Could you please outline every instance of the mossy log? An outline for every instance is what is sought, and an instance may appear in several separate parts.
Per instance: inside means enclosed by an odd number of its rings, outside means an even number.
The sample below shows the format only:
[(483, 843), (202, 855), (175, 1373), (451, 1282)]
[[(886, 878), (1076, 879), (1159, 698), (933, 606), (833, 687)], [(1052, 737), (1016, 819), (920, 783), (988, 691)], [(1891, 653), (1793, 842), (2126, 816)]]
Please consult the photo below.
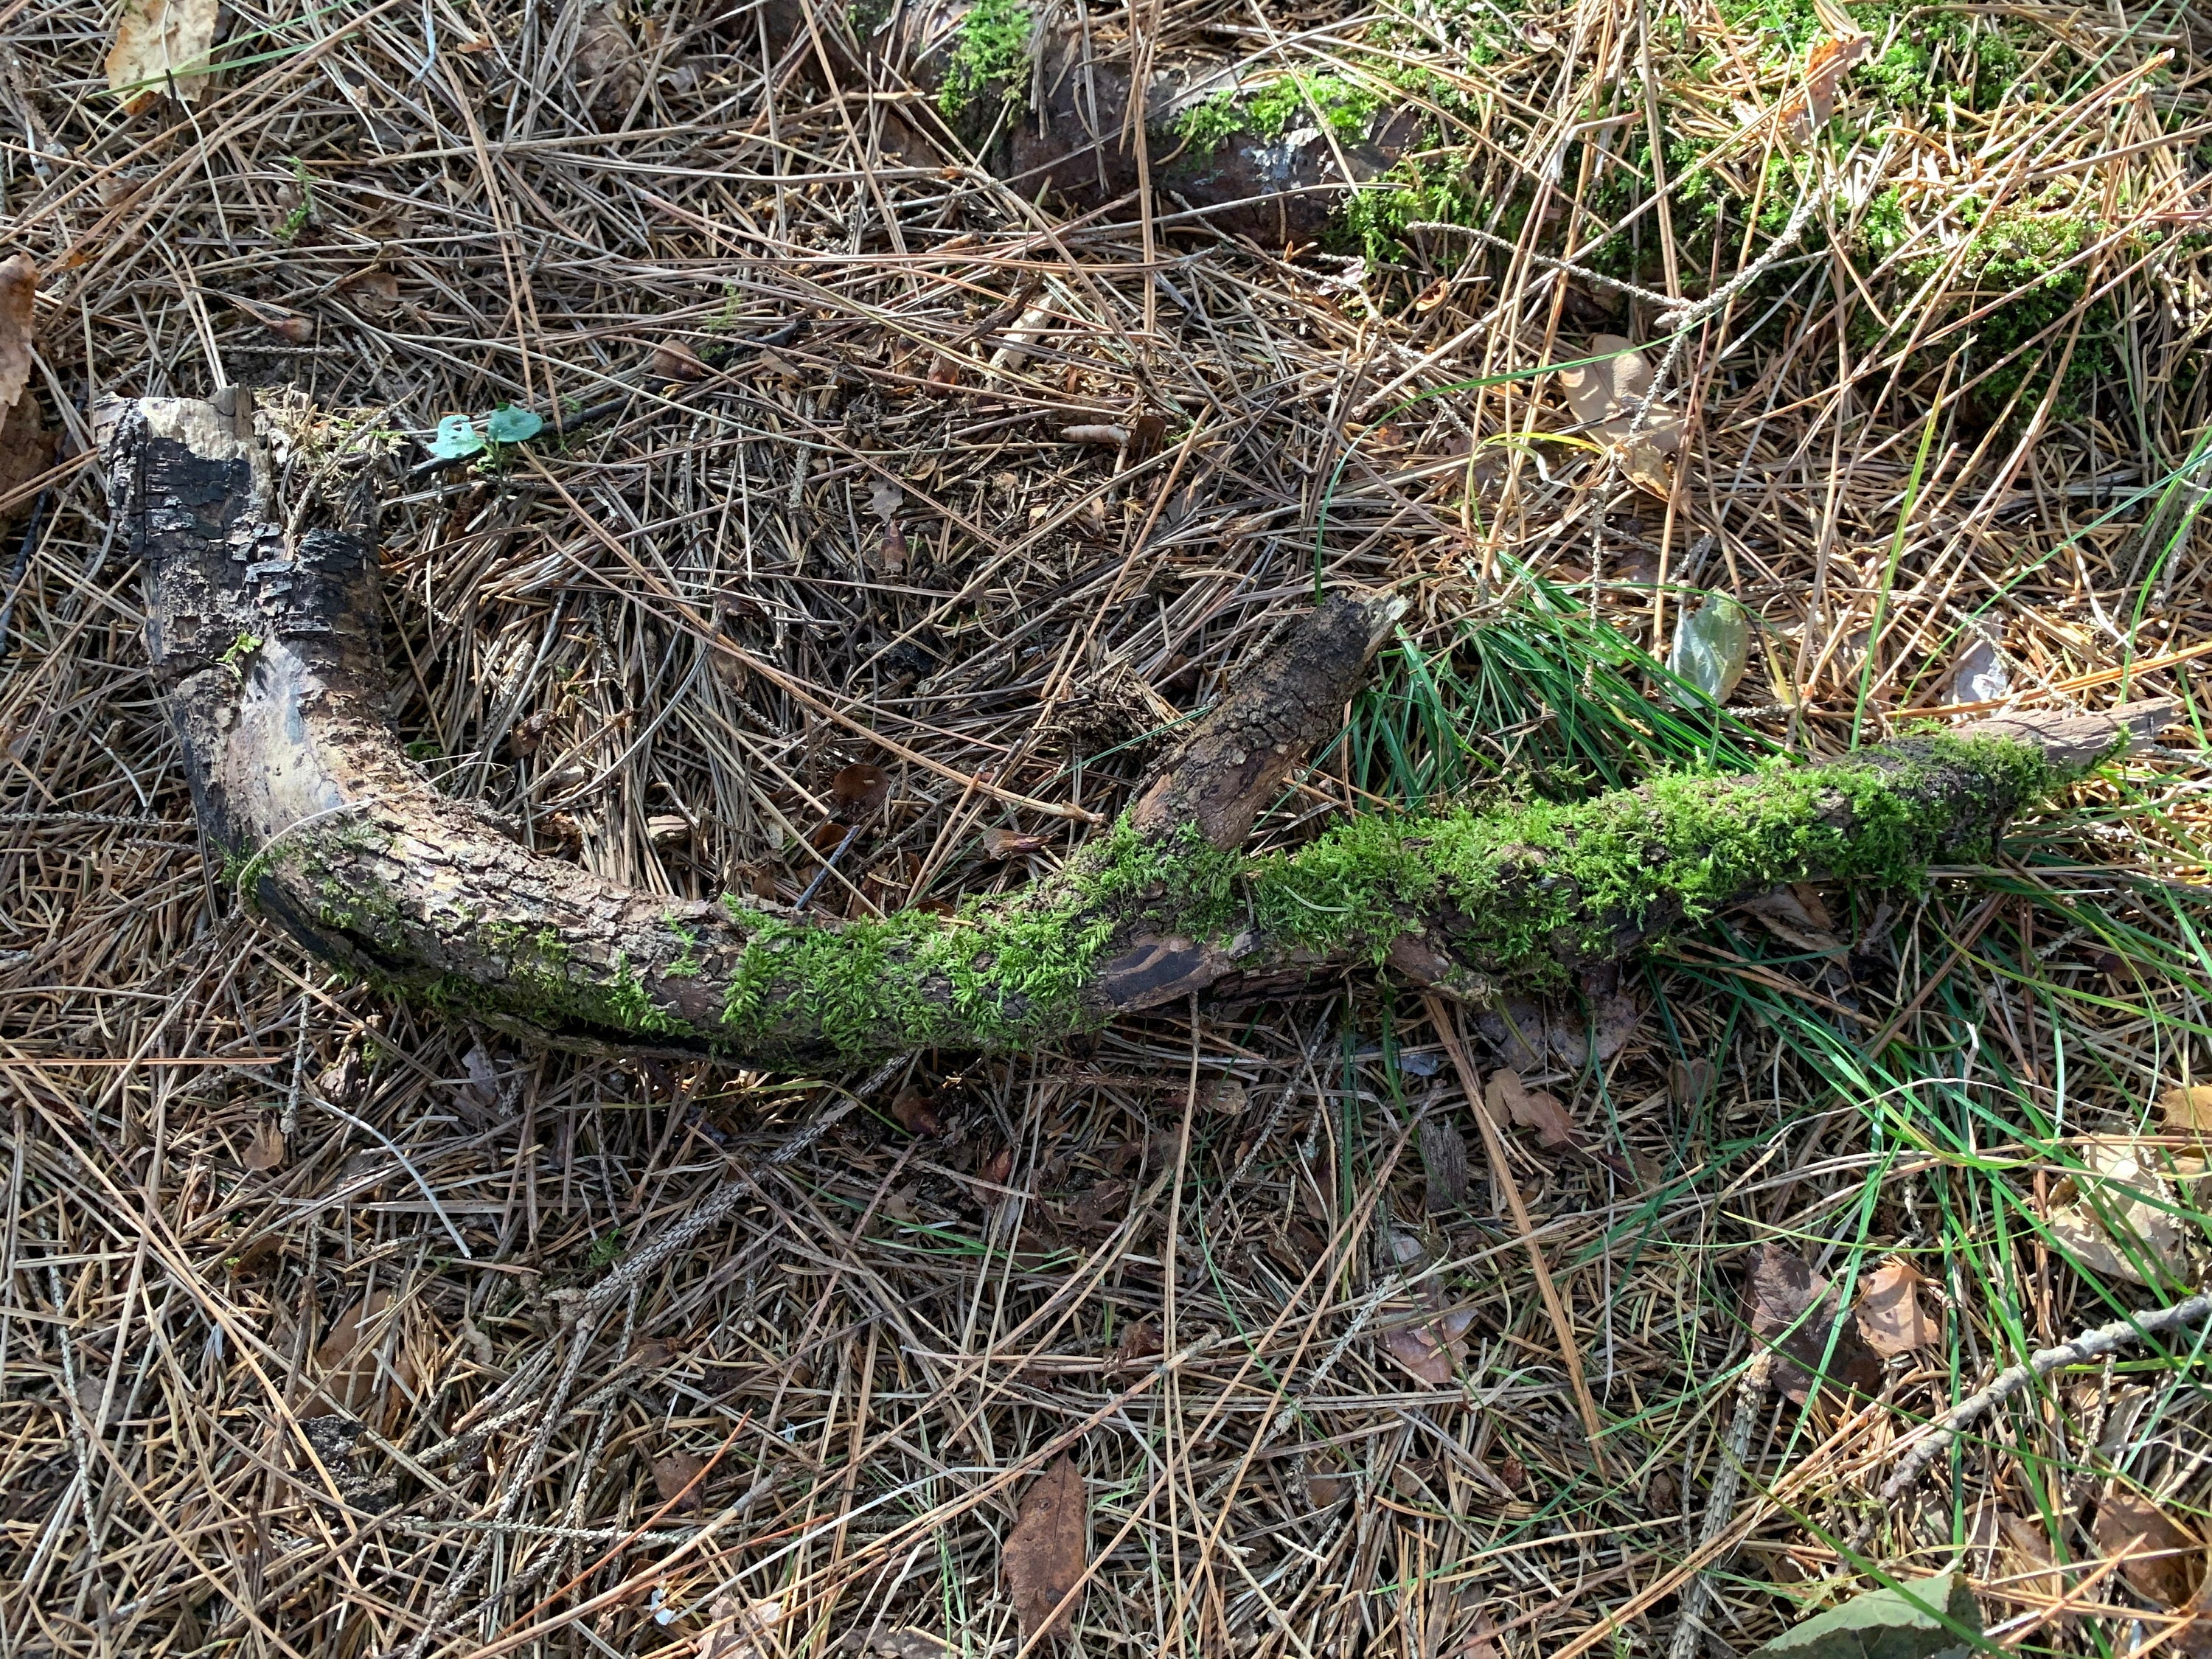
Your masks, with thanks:
[(1424, 143), (1431, 118), (1414, 98), (1334, 74), (1299, 74), (1280, 56), (1162, 64), (1146, 76), (1142, 109), (1146, 150), (1140, 165), (1133, 102), (1137, 84), (1130, 44), (1109, 48), (1072, 15), (1040, 27), (1022, 0), (939, 0), (920, 6), (817, 4), (810, 0), (769, 0), (760, 13), (771, 53), (797, 52), (802, 70), (836, 94), (878, 89), (891, 73), (921, 95), (992, 173), (1028, 200), (1047, 191), (1079, 213), (1128, 202), (1148, 181), (1166, 215), (1187, 214), (1220, 231), (1279, 246), (1316, 242), (1356, 187), (1375, 180)]
[(494, 815), (439, 794), (387, 726), (374, 549), (360, 526), (287, 535), (246, 393), (204, 401), (144, 398), (99, 411), (113, 508), (144, 564), (149, 647), (178, 728), (200, 823), (229, 881), (316, 954), (413, 997), (558, 1042), (724, 1055), (769, 1066), (799, 1066), (933, 1047), (998, 1050), (1051, 1042), (1191, 994), (1255, 994), (1352, 967), (1386, 969), (1465, 999), (1560, 982), (1775, 883), (1824, 877), (1909, 884), (1933, 861), (1986, 856), (2015, 811), (2167, 720), (2165, 702), (2070, 717), (2021, 716), (1953, 735), (1908, 738), (1826, 766), (1779, 764), (1747, 776), (1673, 776), (1583, 802), (1415, 817), (1357, 816), (1295, 853), (1250, 858), (1237, 850), (1295, 768), (1333, 734), (1399, 604), (1377, 595), (1342, 595), (1316, 609), (1212, 711), (1112, 830), (1027, 890), (970, 900), (951, 916), (916, 911), (854, 922), (799, 917), (754, 901), (678, 902), (629, 889), (518, 845)]

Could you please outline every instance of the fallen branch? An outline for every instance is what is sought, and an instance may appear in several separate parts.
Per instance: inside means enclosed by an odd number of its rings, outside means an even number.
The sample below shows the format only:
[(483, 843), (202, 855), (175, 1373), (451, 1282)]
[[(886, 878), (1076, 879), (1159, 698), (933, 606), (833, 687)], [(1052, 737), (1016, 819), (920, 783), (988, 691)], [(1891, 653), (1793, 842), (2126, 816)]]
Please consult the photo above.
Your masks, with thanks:
[(374, 555), (361, 523), (288, 535), (244, 392), (212, 402), (155, 398), (103, 405), (98, 422), (116, 510), (146, 568), (149, 650), (168, 696), (202, 827), (232, 884), (319, 956), (414, 999), (549, 1040), (805, 1065), (933, 1047), (997, 1050), (1040, 1044), (1198, 993), (1250, 995), (1355, 965), (1389, 966), (1420, 986), (1467, 1000), (1557, 983), (1776, 883), (1823, 877), (1906, 884), (1933, 862), (1989, 854), (2008, 817), (2060, 782), (2165, 725), (2170, 705), (2145, 702), (2094, 715), (2015, 717), (1964, 733), (1906, 738), (1838, 763), (1725, 777), (1668, 777), (1584, 802), (1401, 817), (1360, 814), (1298, 852), (1251, 859), (1237, 849), (1294, 769), (1332, 734), (1399, 602), (1345, 595), (1312, 611), (1207, 716), (1119, 823), (1029, 890), (971, 900), (952, 916), (911, 911), (852, 922), (796, 916), (751, 900), (678, 901), (629, 889), (520, 846), (494, 814), (439, 794), (386, 725)]
[(1989, 1387), (1960, 1403), (1907, 1454), (1880, 1491), (1883, 1502), (1893, 1502), (1905, 1494), (1928, 1467), (1943, 1455), (1961, 1433), (2008, 1398), (2052, 1371), (2111, 1353), (2124, 1346), (2212, 1318), (2212, 1293), (2200, 1293), (2167, 1308), (2140, 1313), (2085, 1331), (2057, 1346), (2035, 1352), (2026, 1363), (2002, 1370)]

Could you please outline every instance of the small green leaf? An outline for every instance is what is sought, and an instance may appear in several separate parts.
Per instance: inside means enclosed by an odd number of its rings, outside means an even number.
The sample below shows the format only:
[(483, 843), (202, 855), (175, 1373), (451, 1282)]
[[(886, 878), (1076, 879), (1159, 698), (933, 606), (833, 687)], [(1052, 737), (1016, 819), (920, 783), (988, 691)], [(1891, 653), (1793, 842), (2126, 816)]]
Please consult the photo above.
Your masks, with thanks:
[(1963, 1659), (1972, 1652), (1984, 1627), (1974, 1596), (1964, 1576), (1948, 1572), (1924, 1580), (1866, 1593), (1802, 1622), (1755, 1650), (1749, 1659)]
[(502, 404), (492, 411), (486, 420), (485, 433), (492, 442), (502, 444), (520, 443), (536, 436), (544, 428), (543, 418), (529, 410), (508, 404)]
[(486, 445), (468, 416), (453, 415), (441, 420), (434, 437), (428, 447), (429, 453), (439, 459), (452, 460), (463, 459), (483, 452)]
[(1727, 594), (1717, 594), (1680, 621), (1667, 661), (1668, 671), (1716, 703), (1723, 703), (1743, 678), (1748, 659), (1750, 629), (1748, 616), (1741, 604)]

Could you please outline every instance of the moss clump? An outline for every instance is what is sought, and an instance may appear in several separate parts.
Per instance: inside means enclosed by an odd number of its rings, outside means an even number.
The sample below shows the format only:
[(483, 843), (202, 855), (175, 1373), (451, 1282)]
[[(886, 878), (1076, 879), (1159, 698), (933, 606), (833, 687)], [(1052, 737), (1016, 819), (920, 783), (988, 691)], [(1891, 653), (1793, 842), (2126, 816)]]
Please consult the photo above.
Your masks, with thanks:
[(1087, 849), (1050, 888), (970, 902), (950, 918), (914, 910), (832, 927), (800, 926), (752, 909), (732, 895), (724, 903), (750, 936), (726, 990), (720, 1038), (738, 1049), (793, 1031), (817, 1030), (840, 1051), (859, 1053), (891, 1046), (996, 1046), (1049, 1039), (1097, 1023), (1081, 1000), (1105, 949), (1118, 933), (1150, 920), (1204, 936), (1224, 927), (1237, 910), (1236, 882), (1243, 858), (1206, 848), (1194, 835), (1165, 843), (1147, 842), (1122, 822), (1094, 849)]
[(1460, 948), (1498, 977), (1536, 986), (1563, 979), (1570, 964), (1617, 956), (1624, 927), (1640, 933), (1701, 920), (1749, 890), (1819, 872), (1885, 886), (1913, 885), (1936, 854), (1995, 826), (1990, 810), (2032, 799), (2057, 777), (2039, 752), (2007, 741), (1935, 736), (1881, 751), (1880, 758), (1817, 767), (1779, 765), (1730, 780), (1677, 775), (1571, 805), (1540, 803), (1510, 812), (1462, 811), (1416, 821), (1362, 818), (1296, 854), (1256, 866), (1249, 886), (1254, 919), (1261, 931), (1322, 953), (1381, 958), (1411, 920), (1455, 914), (1466, 921)]
[(1365, 83), (1336, 73), (1292, 71), (1250, 92), (1220, 91), (1181, 112), (1170, 125), (1176, 137), (1194, 149), (1210, 150), (1233, 136), (1248, 131), (1264, 138), (1275, 138), (1315, 115), (1340, 143), (1363, 143), (1372, 119), (1383, 103), (1382, 94)]
[(978, 0), (960, 23), (939, 90), (939, 108), (948, 120), (956, 120), (994, 88), (1003, 106), (1015, 111), (1023, 106), (1034, 16), (1019, 0)]

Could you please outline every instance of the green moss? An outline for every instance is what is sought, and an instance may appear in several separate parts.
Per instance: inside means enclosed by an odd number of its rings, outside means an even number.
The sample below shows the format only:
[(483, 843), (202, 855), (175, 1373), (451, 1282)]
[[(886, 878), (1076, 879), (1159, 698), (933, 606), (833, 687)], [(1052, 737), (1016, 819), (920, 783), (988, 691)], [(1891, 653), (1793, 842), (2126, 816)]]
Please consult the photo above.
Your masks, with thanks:
[(1808, 768), (1782, 764), (1730, 780), (1674, 775), (1576, 804), (1537, 803), (1508, 812), (1465, 810), (1425, 820), (1359, 819), (1295, 855), (1262, 862), (1250, 878), (1252, 916), (1261, 929), (1321, 952), (1382, 957), (1411, 917), (1456, 914), (1470, 921), (1462, 948), (1500, 979), (1539, 985), (1565, 977), (1565, 963), (1616, 956), (1620, 927), (1655, 930), (1700, 921), (1748, 890), (1818, 872), (1888, 887), (1914, 885), (1932, 857), (1972, 823), (1944, 811), (1950, 792), (1929, 788), (1939, 775), (1975, 781), (1960, 799), (2015, 802), (2032, 799), (2057, 780), (2039, 753), (2007, 741), (1934, 736), (1884, 751), (1886, 758)]
[(1222, 90), (1182, 111), (1170, 124), (1171, 130), (1178, 140), (1195, 151), (1209, 151), (1248, 128), (1248, 118), (1234, 90)]
[(1029, 64), (1028, 51), (1035, 21), (1030, 9), (1018, 0), (978, 0), (962, 20), (939, 89), (939, 107), (948, 120), (955, 120), (994, 89), (1005, 106), (1018, 111), (1024, 104)]

